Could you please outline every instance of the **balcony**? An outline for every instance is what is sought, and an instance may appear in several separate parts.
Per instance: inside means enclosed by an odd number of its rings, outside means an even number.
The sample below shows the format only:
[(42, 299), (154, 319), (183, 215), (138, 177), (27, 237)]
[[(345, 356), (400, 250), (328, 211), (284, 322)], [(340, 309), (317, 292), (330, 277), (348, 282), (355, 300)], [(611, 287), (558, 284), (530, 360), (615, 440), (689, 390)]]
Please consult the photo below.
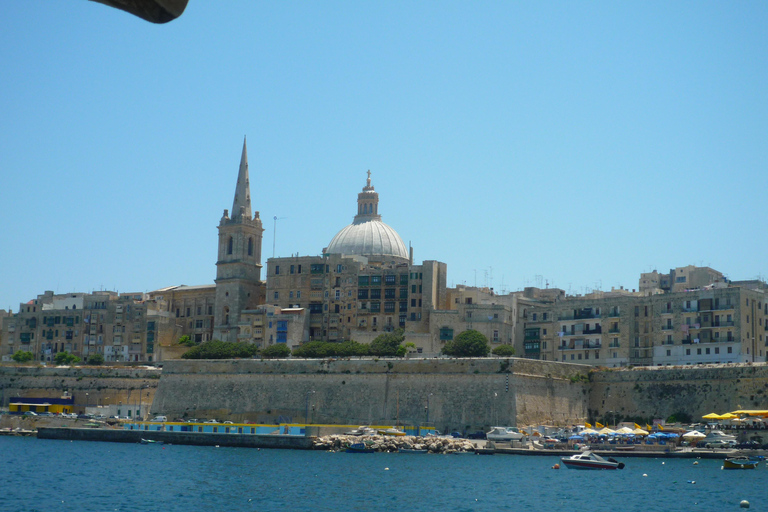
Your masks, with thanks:
[(714, 322), (713, 327), (733, 327), (735, 322), (731, 321), (722, 321), (718, 322)]
[(596, 349), (600, 349), (603, 345), (599, 342), (572, 342), (558, 346), (558, 350), (579, 350)]
[(608, 330), (608, 333), (614, 333), (612, 334), (620, 333), (620, 330), (617, 326), (616, 328), (612, 328)]
[(599, 325), (592, 329), (585, 329), (583, 330), (583, 334), (601, 334), (602, 332), (602, 327)]
[(662, 332), (663, 331), (673, 330), (675, 328), (671, 325), (662, 325), (661, 328)]

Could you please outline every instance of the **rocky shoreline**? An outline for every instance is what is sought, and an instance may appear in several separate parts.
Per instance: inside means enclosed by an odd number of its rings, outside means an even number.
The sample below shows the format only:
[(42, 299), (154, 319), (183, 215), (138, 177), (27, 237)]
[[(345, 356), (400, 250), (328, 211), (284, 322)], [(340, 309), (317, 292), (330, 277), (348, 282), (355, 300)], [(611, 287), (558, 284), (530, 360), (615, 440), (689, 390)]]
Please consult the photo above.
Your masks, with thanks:
[(315, 438), (313, 448), (318, 450), (343, 451), (351, 444), (362, 443), (378, 452), (397, 452), (401, 449), (408, 450), (425, 450), (429, 453), (449, 454), (454, 453), (473, 453), (477, 447), (470, 441), (465, 439), (457, 439), (442, 437), (428, 437), (394, 436), (375, 435), (355, 436), (339, 434), (335, 434)]

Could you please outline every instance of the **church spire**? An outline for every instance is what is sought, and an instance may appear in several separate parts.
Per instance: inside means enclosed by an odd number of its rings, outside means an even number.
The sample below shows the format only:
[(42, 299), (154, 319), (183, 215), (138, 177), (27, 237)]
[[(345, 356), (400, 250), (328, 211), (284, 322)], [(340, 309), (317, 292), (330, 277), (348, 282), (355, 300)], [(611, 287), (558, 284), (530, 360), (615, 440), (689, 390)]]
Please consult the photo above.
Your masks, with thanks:
[(249, 177), (246, 141), (245, 136), (243, 146), (237, 182), (233, 204), (231, 218), (234, 219), (243, 218), (240, 220), (249, 220), (251, 216), (251, 207)]

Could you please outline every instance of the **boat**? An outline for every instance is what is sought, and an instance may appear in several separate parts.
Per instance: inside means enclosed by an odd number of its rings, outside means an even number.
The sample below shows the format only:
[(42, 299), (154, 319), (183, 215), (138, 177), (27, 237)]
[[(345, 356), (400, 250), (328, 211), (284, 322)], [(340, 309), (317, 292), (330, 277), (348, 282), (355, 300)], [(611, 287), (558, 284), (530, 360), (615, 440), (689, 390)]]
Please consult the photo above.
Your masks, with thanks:
[(724, 459), (723, 468), (726, 469), (756, 469), (759, 463), (759, 460), (751, 459), (747, 457), (743, 456), (728, 458)]
[(143, 437), (140, 441), (140, 444), (159, 444), (161, 445), (165, 443), (162, 441), (153, 440), (149, 439), (143, 439)]
[(357, 428), (345, 433), (345, 435), (358, 436), (356, 437), (367, 435), (376, 435), (377, 431), (376, 430), (366, 426), (360, 426)]
[(520, 432), (518, 428), (514, 427), (492, 427), (491, 431), (486, 433), (486, 439), (489, 441), (502, 442), (521, 441), (525, 435)]
[(423, 454), (428, 453), (428, 449), (414, 449), (400, 448), (397, 453), (412, 454)]
[(379, 429), (377, 431), (379, 435), (396, 436), (404, 436), (407, 434), (403, 431), (392, 427), (393, 428)]
[(724, 433), (720, 430), (711, 430), (705, 437), (701, 438), (697, 438), (696, 441), (701, 445), (705, 445), (714, 441), (736, 441), (736, 436)]
[(374, 453), (375, 451), (374, 449), (369, 447), (364, 443), (355, 443), (348, 445), (345, 451), (348, 453)]
[(571, 469), (589, 469), (593, 470), (610, 469), (622, 469), (625, 467), (624, 463), (621, 463), (612, 458), (608, 458), (606, 459), (590, 451), (586, 451), (567, 457), (562, 457), (561, 460), (564, 465)]

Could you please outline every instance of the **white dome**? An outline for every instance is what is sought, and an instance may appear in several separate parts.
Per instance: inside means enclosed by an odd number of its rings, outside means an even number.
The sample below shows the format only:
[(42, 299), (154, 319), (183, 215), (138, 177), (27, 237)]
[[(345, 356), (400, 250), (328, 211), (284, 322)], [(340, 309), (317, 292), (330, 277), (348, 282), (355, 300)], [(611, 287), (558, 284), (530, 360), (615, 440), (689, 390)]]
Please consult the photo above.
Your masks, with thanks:
[(409, 256), (407, 248), (401, 238), (395, 230), (380, 220), (373, 218), (362, 218), (358, 216), (353, 223), (345, 227), (334, 236), (327, 248), (326, 253), (331, 254), (337, 254), (371, 256), (393, 256), (408, 260)]

